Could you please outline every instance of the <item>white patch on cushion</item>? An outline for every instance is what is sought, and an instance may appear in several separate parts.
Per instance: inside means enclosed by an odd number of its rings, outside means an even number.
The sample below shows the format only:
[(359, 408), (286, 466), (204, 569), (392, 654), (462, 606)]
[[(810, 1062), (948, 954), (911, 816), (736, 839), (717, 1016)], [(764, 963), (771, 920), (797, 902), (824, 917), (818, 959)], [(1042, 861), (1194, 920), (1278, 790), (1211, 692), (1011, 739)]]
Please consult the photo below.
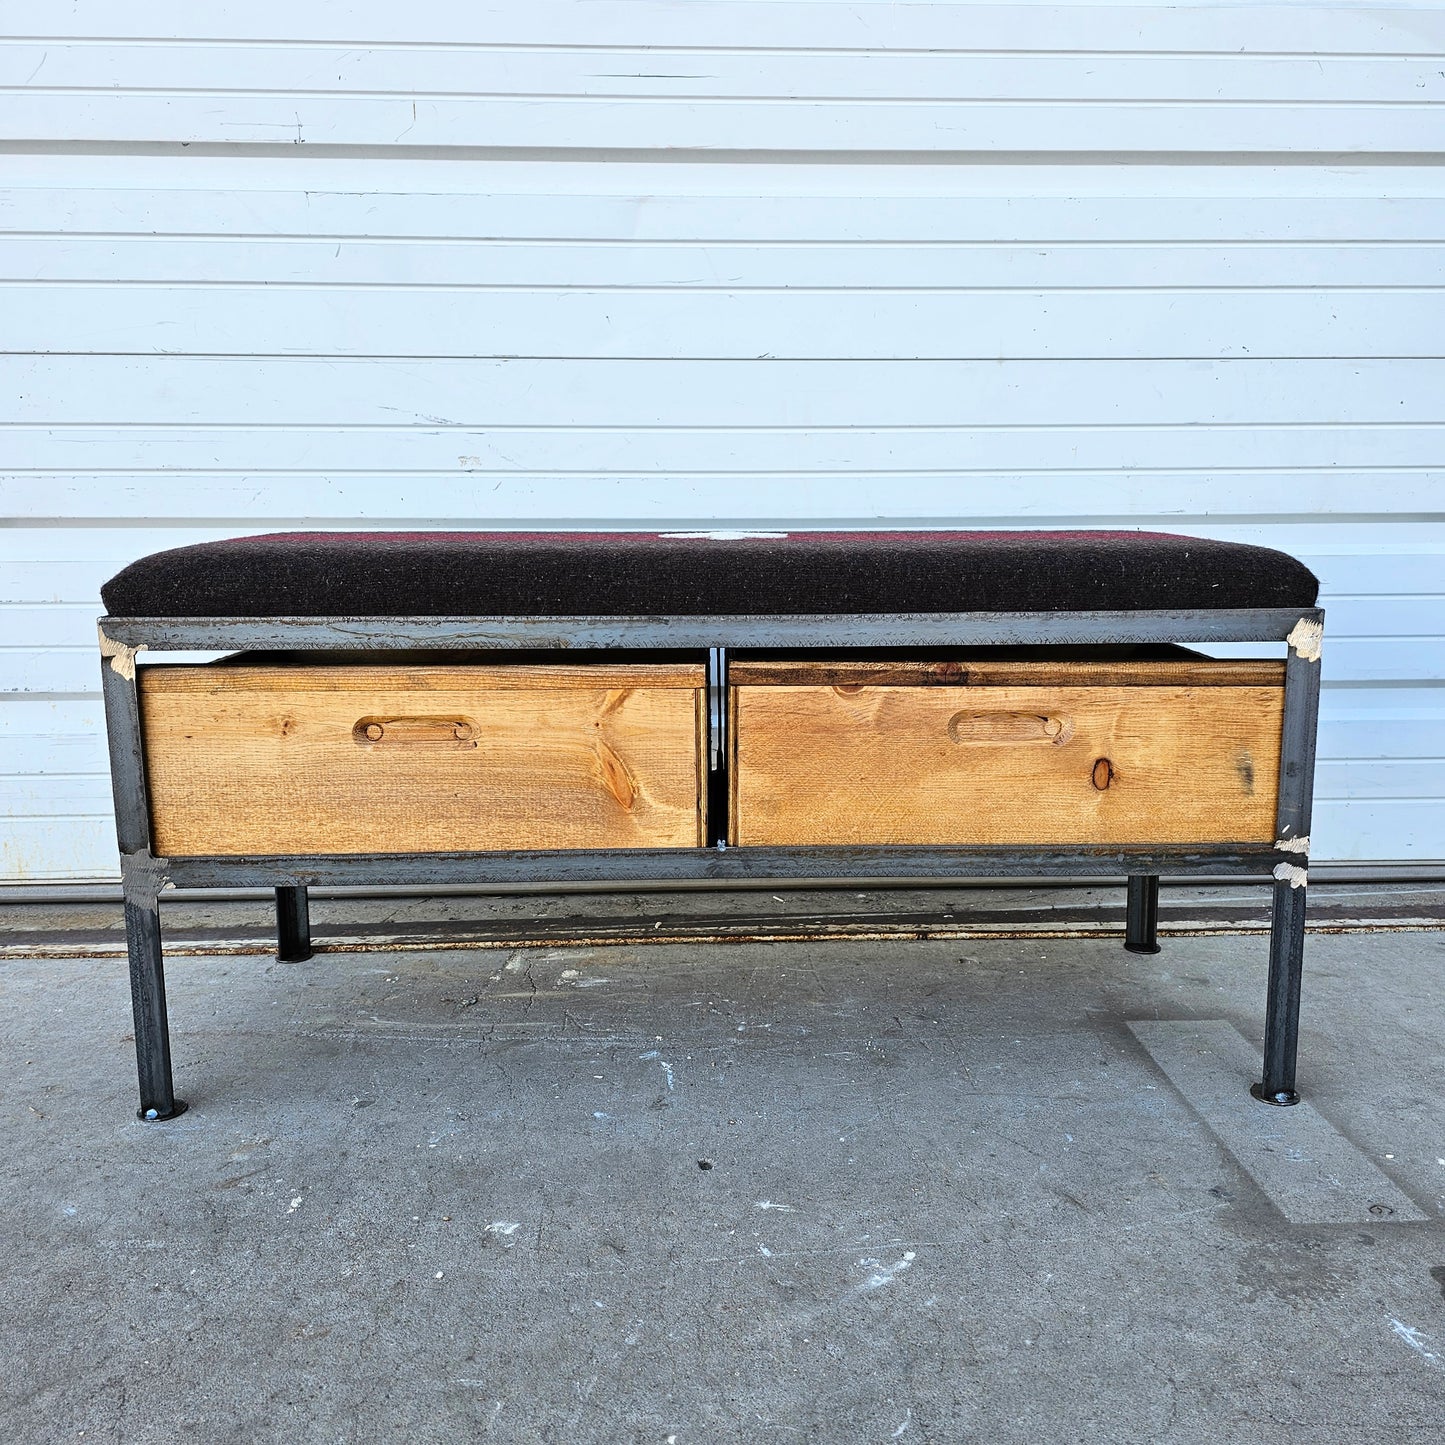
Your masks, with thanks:
[(657, 534), (658, 536), (673, 539), (700, 539), (724, 541), (758, 538), (787, 538), (790, 533), (773, 531), (718, 530), (716, 531), (666, 532)]

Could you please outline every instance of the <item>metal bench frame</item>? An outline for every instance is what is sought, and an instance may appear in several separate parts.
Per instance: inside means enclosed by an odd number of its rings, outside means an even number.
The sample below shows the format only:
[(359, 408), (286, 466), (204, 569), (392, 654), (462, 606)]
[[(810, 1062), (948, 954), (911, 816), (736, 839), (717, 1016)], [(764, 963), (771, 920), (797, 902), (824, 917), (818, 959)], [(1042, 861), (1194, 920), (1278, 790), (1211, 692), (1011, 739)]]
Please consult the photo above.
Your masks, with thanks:
[[(271, 887), (277, 891), (279, 956), (298, 960), (310, 956), (306, 889), (312, 885), (882, 878), (1127, 877), (1127, 948), (1153, 953), (1159, 876), (1250, 876), (1268, 878), (1273, 886), (1263, 1077), (1250, 1091), (1266, 1104), (1298, 1103), (1295, 1081), (1323, 610), (1264, 608), (1220, 610), (753, 616), (100, 618), (104, 698), (122, 875), (142, 1119), (174, 1118), (187, 1107), (173, 1090), (158, 899), (172, 888)], [(608, 649), (709, 650), (712, 727), (718, 729), (725, 701), (727, 649), (823, 649), (1045, 644), (1213, 643), (1286, 642), (1287, 648), (1275, 844), (990, 847), (846, 846), (536, 851), (280, 856), (153, 856), (136, 677), (140, 651), (399, 650), (411, 649), (596, 651)]]

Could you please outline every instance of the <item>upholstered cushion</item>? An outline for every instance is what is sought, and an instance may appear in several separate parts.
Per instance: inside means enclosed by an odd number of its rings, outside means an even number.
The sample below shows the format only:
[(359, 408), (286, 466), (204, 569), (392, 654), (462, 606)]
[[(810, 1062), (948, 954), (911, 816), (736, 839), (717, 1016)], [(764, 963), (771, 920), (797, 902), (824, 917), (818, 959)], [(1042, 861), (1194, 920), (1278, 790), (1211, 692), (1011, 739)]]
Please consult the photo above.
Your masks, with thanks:
[(1303, 564), (1278, 551), (1248, 545), (1145, 532), (886, 532), (463, 533), (287, 533), (219, 541), (158, 552), (129, 565), (101, 589), (111, 616), (182, 617), (297, 616), (427, 616), (872, 613), (1308, 607), (1317, 599), (1317, 580)]

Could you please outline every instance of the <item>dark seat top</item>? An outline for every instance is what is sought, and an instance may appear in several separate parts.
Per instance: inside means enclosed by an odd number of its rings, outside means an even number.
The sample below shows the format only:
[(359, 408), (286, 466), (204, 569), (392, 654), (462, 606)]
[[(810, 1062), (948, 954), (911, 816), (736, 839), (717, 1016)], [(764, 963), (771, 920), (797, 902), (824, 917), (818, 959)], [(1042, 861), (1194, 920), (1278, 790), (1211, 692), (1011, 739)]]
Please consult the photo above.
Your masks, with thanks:
[(1278, 550), (1160, 533), (1104, 531), (740, 532), (700, 531), (659, 533), (305, 532), (222, 540), (157, 552), (129, 565), (101, 588), (109, 615), (134, 617), (734, 615), (1004, 611), (1163, 610), (1314, 606), (1318, 581), (1304, 565)]

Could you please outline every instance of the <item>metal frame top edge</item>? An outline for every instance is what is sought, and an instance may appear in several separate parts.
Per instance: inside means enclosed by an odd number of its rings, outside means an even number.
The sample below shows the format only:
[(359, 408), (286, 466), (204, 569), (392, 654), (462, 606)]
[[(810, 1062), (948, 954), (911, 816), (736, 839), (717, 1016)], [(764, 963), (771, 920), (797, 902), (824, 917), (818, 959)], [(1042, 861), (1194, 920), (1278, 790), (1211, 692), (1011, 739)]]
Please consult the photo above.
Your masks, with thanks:
[(560, 650), (629, 646), (741, 648), (780, 645), (819, 647), (938, 645), (973, 643), (1285, 642), (1300, 621), (1323, 622), (1322, 608), (1275, 608), (1061, 612), (872, 614), (544, 616), (369, 616), (196, 618), (103, 616), (97, 620), (101, 635), (112, 643), (138, 650), (164, 651), (332, 647), (341, 645), (364, 650), (424, 643), (434, 648), (552, 648)]

